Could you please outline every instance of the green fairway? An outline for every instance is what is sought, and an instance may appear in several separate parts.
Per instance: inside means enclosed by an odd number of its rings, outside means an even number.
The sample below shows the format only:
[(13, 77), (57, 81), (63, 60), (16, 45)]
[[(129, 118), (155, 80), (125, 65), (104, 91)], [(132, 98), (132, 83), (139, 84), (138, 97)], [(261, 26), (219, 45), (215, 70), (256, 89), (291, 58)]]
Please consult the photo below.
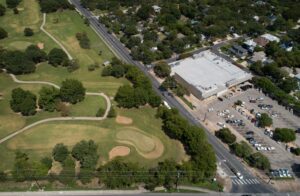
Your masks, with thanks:
[[(129, 110), (118, 110), (118, 113), (124, 116), (132, 117), (134, 120), (133, 124), (129, 127), (115, 124), (115, 119), (109, 119), (97, 122), (88, 121), (88, 122), (83, 121), (73, 122), (66, 121), (62, 122), (54, 122), (40, 125), (29, 130), (6, 142), (0, 146), (0, 159), (5, 161), (0, 163), (0, 169), (10, 169), (14, 160), (14, 153), (17, 149), (21, 149), (29, 154), (30, 157), (37, 160), (51, 153), (53, 147), (58, 143), (63, 142), (71, 148), (74, 144), (83, 139), (89, 140), (90, 139), (94, 140), (98, 146), (98, 151), (100, 155), (99, 164), (108, 161), (108, 156), (109, 152), (112, 148), (121, 144), (129, 147), (131, 150), (130, 154), (123, 159), (126, 160), (136, 162), (146, 167), (153, 166), (158, 162), (167, 158), (171, 158), (177, 161), (181, 161), (187, 159), (182, 146), (179, 142), (169, 139), (160, 129), (161, 124), (160, 120), (155, 118), (155, 110), (147, 107), (143, 109)], [(163, 153), (156, 158), (147, 158), (135, 149), (156, 153), (153, 148), (153, 138), (157, 138), (163, 145)], [(124, 144), (119, 142), (118, 133), (122, 134), (129, 131), (131, 135), (141, 135), (144, 137), (136, 137), (124, 138), (132, 141), (135, 144)], [(148, 144), (142, 144), (143, 141), (148, 141)], [(147, 124), (152, 121), (152, 124)]]

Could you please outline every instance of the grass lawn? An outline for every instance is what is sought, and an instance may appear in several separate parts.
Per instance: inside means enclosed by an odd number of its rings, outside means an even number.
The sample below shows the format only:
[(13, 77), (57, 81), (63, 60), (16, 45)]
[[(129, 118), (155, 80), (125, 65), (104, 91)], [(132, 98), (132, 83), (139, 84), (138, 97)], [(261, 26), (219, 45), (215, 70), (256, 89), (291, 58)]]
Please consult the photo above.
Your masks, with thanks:
[[(98, 151), (100, 155), (99, 164), (101, 164), (108, 161), (108, 152), (114, 147), (120, 145), (128, 146), (131, 151), (129, 155), (123, 158), (126, 161), (138, 162), (142, 166), (150, 167), (165, 159), (173, 159), (177, 161), (181, 161), (188, 158), (185, 154), (182, 146), (179, 142), (169, 139), (161, 130), (161, 121), (155, 118), (155, 110), (147, 107), (140, 109), (132, 109), (128, 110), (122, 109), (118, 109), (118, 114), (129, 117), (134, 119), (133, 124), (129, 126), (117, 124), (114, 119), (108, 119), (103, 121), (93, 122), (80, 121), (78, 122), (71, 122), (67, 121), (63, 122), (54, 122), (40, 125), (25, 132), (6, 142), (2, 145), (0, 145), (0, 160), (7, 160), (4, 162), (0, 162), (0, 169), (11, 169), (14, 161), (14, 152), (18, 149), (27, 152), (32, 159), (38, 160), (44, 156), (50, 155), (53, 147), (58, 143), (62, 142), (69, 146), (70, 149), (76, 143), (83, 139), (89, 140), (90, 139), (94, 140), (98, 146)], [(132, 145), (128, 145), (118, 142), (117, 134), (124, 130), (139, 131), (138, 133), (149, 137), (153, 136), (158, 138), (164, 144), (164, 152), (158, 159), (146, 159), (138, 153)], [(143, 137), (135, 139), (142, 141)]]
[(70, 106), (70, 116), (90, 116), (95, 117), (98, 110), (100, 108), (106, 109), (106, 101), (103, 97), (99, 96), (86, 96), (84, 100), (84, 101), (81, 102)]

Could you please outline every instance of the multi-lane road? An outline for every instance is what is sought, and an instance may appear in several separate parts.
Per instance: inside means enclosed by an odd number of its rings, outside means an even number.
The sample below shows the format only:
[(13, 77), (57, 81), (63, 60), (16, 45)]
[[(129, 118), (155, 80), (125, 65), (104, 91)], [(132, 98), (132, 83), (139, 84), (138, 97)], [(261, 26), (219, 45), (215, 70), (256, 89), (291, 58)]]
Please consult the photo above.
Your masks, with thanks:
[[(256, 183), (233, 183), (232, 192), (247, 193), (270, 193), (275, 191), (266, 183), (260, 181), (249, 172), (238, 159), (227, 150), (223, 146), (216, 138), (216, 137), (209, 132), (197, 119), (197, 118), (188, 112), (174, 97), (170, 96), (165, 93), (160, 91), (159, 87), (160, 85), (158, 81), (151, 75), (149, 73), (146, 67), (142, 63), (133, 60), (128, 50), (114, 35), (110, 34), (105, 26), (98, 21), (97, 17), (94, 16), (93, 13), (81, 6), (80, 0), (69, 0), (75, 7), (78, 12), (82, 15), (89, 20), (91, 28), (99, 35), (114, 52), (117, 56), (127, 62), (136, 66), (142, 70), (146, 76), (148, 76), (152, 83), (154, 89), (164, 100), (168, 102), (170, 106), (178, 109), (180, 113), (192, 123), (203, 128), (207, 134), (209, 143), (213, 146), (218, 160), (227, 172), (231, 175), (233, 175), (228, 168), (232, 167), (241, 172), (245, 179), (250, 179), (255, 180)], [(213, 48), (216, 49), (216, 47)]]

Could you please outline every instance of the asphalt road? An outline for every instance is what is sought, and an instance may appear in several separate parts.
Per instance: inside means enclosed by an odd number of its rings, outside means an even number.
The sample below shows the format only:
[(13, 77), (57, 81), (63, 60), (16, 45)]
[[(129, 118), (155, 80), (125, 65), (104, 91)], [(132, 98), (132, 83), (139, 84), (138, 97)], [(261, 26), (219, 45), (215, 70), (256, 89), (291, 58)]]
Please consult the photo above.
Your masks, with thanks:
[[(232, 167), (239, 171), (246, 178), (256, 178), (248, 171), (244, 167), (236, 157), (226, 150), (221, 143), (217, 140), (215, 136), (211, 134), (208, 130), (199, 123), (197, 119), (193, 116), (173, 97), (169, 96), (165, 93), (160, 91), (159, 88), (160, 84), (155, 78), (148, 73), (147, 69), (144, 65), (139, 62), (133, 60), (128, 50), (122, 44), (118, 39), (111, 34), (109, 34), (105, 26), (98, 21), (95, 16), (93, 16), (91, 12), (80, 5), (80, 0), (69, 0), (83, 16), (89, 20), (91, 26), (96, 32), (117, 54), (121, 58), (125, 61), (138, 67), (143, 71), (146, 76), (148, 76), (152, 83), (154, 89), (164, 100), (168, 102), (170, 106), (178, 109), (180, 113), (192, 123), (203, 128), (207, 134), (209, 143), (213, 146), (217, 157), (219, 161), (224, 160), (227, 161), (223, 163), (227, 169)], [(233, 185), (232, 192), (237, 193), (269, 193), (274, 191), (270, 186), (262, 182), (261, 184), (251, 185), (247, 185), (239, 186)], [(218, 49), (215, 46), (214, 51)]]

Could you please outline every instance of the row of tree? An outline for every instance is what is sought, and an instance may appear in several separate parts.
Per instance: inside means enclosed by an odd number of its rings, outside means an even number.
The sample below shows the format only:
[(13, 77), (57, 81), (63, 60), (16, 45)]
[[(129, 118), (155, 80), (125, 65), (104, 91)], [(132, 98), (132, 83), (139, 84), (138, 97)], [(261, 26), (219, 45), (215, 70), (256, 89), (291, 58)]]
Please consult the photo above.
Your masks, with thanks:
[(82, 84), (82, 83), (76, 80), (72, 79), (68, 79), (63, 81), (60, 89), (59, 90), (53, 87), (44, 87), (39, 91), (39, 95), (38, 104), (37, 103), (37, 98), (34, 94), (29, 91), (24, 90), (20, 88), (15, 88), (12, 92), (10, 103), (11, 109), (15, 112), (20, 112), (23, 116), (35, 115), (37, 108), (37, 104), (40, 109), (51, 112), (55, 111), (55, 110), (63, 112), (61, 106), (62, 102), (67, 102), (75, 104), (84, 100), (85, 96), (85, 89)]
[(57, 10), (62, 9), (74, 9), (74, 7), (70, 4), (68, 0), (39, 0), (40, 5), (41, 9), (41, 12), (46, 13), (56, 12)]
[(170, 110), (165, 107), (159, 107), (158, 110), (157, 117), (161, 118), (163, 122), (163, 130), (170, 138), (178, 140), (183, 144), (187, 153), (191, 156), (191, 160), (187, 162), (183, 163), (182, 167), (189, 171), (193, 171), (195, 173), (190, 173), (182, 174), (191, 182), (197, 182), (202, 180), (200, 179), (207, 179), (211, 178), (215, 175), (216, 167), (216, 159), (214, 151), (212, 147), (208, 142), (206, 138), (205, 132), (200, 128), (196, 126), (190, 125), (187, 120), (180, 116), (179, 112), (175, 109), (170, 109)]
[(161, 98), (153, 91), (152, 86), (150, 81), (137, 67), (130, 65), (125, 64), (116, 59), (113, 59), (110, 66), (105, 67), (102, 72), (102, 76), (112, 76), (117, 78), (124, 77), (131, 81), (132, 85), (125, 85), (120, 87), (117, 92), (115, 97), (115, 101), (117, 102), (119, 107), (130, 108), (143, 106), (147, 104), (151, 105), (153, 107), (158, 107), (161, 103)]
[(270, 163), (267, 157), (265, 157), (262, 153), (258, 152), (253, 153), (253, 149), (244, 141), (243, 141), (239, 143), (236, 142), (236, 136), (233, 134), (231, 132), (228, 128), (224, 128), (217, 131), (216, 130), (215, 135), (223, 142), (229, 145), (231, 151), (237, 156), (244, 159), (250, 166), (266, 171), (270, 169)]
[(271, 80), (266, 77), (254, 77), (252, 81), (253, 81), (254, 85), (263, 91), (264, 93), (268, 95), (272, 98), (276, 100), (280, 104), (287, 107), (292, 108), (295, 114), (300, 115), (300, 102), (297, 100), (292, 96), (288, 94), (284, 91), (275, 85)]
[(90, 41), (86, 33), (87, 32), (82, 32), (84, 33), (78, 33), (77, 32), (76, 37), (79, 42), (80, 47), (84, 49), (90, 49)]

